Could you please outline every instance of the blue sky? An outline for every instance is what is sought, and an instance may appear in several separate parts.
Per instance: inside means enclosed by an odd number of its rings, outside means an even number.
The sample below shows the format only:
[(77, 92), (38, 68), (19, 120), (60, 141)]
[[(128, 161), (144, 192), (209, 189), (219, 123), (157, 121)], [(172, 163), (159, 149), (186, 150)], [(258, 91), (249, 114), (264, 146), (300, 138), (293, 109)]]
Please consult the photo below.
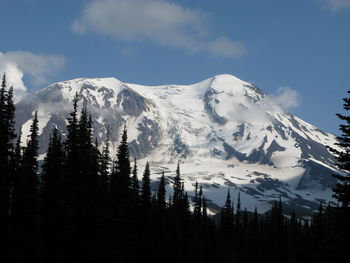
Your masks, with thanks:
[(1, 11), (0, 20), (0, 70), (9, 72), (20, 96), (24, 96), (26, 92), (41, 88), (52, 82), (79, 77), (107, 77), (112, 76), (126, 82), (150, 85), (175, 83), (180, 84), (191, 84), (218, 74), (228, 73), (253, 83), (267, 93), (277, 95), (281, 87), (288, 87), (292, 107), (289, 110), (296, 115), (326, 131), (338, 133), (338, 121), (334, 114), (341, 111), (342, 98), (350, 87), (350, 0), (162, 0), (98, 0), (94, 1), (80, 0), (0, 0)]

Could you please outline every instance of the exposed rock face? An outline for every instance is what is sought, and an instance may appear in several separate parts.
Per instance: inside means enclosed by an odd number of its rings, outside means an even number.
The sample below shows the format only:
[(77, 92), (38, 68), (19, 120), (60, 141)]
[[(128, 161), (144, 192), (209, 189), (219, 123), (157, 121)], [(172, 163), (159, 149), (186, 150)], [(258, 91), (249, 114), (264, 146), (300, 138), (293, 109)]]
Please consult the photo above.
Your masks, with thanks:
[(168, 188), (171, 188), (171, 179), (178, 160), (182, 163), (182, 172), (186, 190), (193, 191), (193, 186), (196, 180), (203, 185), (205, 194), (212, 204), (222, 205), (228, 186), (234, 191), (240, 191), (244, 206), (251, 210), (256, 206), (262, 211), (268, 209), (272, 201), (282, 198), (286, 205), (301, 207), (305, 210), (313, 210), (321, 200), (331, 200), (331, 187), (335, 184), (335, 180), (331, 175), (335, 170), (333, 156), (325, 146), (335, 144), (335, 136), (321, 131), (291, 114), (284, 111), (268, 96), (251, 84), (229, 75), (220, 75), (195, 84), (186, 86), (180, 85), (168, 85), (151, 87), (124, 83), (114, 78), (94, 79), (77, 79), (55, 83), (30, 95), (16, 104), (16, 119), (17, 129), (22, 131), (22, 142), (25, 144), (34, 111), (38, 109), (40, 139), (40, 153), (45, 153), (52, 128), (57, 127), (65, 137), (66, 131), (66, 118), (71, 110), (73, 97), (77, 94), (81, 102), (85, 100), (92, 116), (94, 128), (93, 135), (100, 142), (104, 141), (109, 129), (113, 150), (117, 148), (124, 124), (127, 128), (131, 156), (138, 158), (141, 165), (146, 161), (150, 161), (154, 179), (158, 178), (160, 171), (164, 170), (168, 176)]

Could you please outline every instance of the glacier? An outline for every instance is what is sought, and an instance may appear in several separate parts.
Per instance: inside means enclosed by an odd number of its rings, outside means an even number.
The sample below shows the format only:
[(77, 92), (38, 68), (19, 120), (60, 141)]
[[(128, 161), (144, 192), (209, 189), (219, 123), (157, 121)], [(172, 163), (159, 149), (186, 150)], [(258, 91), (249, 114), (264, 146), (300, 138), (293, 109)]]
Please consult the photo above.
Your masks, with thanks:
[(128, 140), (131, 157), (137, 158), (141, 171), (146, 161), (150, 162), (154, 188), (163, 170), (168, 181), (167, 190), (171, 194), (171, 184), (178, 160), (181, 164), (181, 172), (186, 191), (193, 196), (195, 181), (203, 186), (204, 194), (208, 201), (211, 213), (218, 212), (225, 199), (228, 188), (235, 197), (240, 192), (243, 209), (253, 211), (255, 207), (262, 213), (270, 209), (271, 203), (281, 198), (286, 210), (296, 209), (301, 214), (307, 214), (317, 209), (319, 203), (334, 202), (332, 198), (332, 188), (337, 181), (331, 175), (337, 171), (333, 155), (328, 151), (327, 146), (335, 146), (336, 136), (325, 132), (286, 111), (264, 92), (250, 83), (228, 74), (222, 74), (191, 85), (175, 85), (149, 86), (125, 83), (115, 78), (80, 78), (54, 83), (27, 96), (16, 104), (16, 119), (17, 131), (21, 133), (21, 141), (25, 145), (33, 114), (37, 109), (39, 122), (39, 141), (41, 158), (45, 153), (52, 128), (56, 126), (65, 137), (66, 131), (66, 118), (71, 110), (73, 97), (78, 94), (81, 103), (86, 100), (93, 122), (93, 135), (102, 146), (109, 128), (113, 157), (119, 142), (122, 129), (126, 125), (128, 132)]

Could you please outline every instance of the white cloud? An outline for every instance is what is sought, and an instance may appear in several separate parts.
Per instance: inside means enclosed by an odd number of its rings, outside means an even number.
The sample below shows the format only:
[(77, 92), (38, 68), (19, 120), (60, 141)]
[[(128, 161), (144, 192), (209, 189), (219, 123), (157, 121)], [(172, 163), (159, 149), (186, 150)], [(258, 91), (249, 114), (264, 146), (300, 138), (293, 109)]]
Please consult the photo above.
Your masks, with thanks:
[(27, 89), (23, 81), (24, 75), (29, 76), (30, 80), (36, 85), (44, 84), (48, 81), (48, 77), (54, 74), (58, 70), (62, 68), (66, 62), (66, 60), (63, 56), (52, 55), (34, 54), (29, 52), (21, 51), (14, 51), (12, 52), (0, 53), (0, 72), (1, 76), (6, 72), (6, 75), (8, 86), (13, 86), (15, 95), (15, 102), (22, 98), (26, 95)]
[(192, 9), (164, 0), (94, 0), (84, 8), (80, 17), (73, 22), (72, 26), (72, 30), (79, 34), (85, 34), (89, 32), (94, 32), (114, 38), (118, 40), (133, 42), (150, 41), (160, 45), (181, 48), (193, 52), (207, 52), (215, 56), (235, 57), (243, 54), (245, 50), (243, 44), (236, 42), (225, 36), (216, 39), (210, 36), (210, 32), (207, 31), (207, 19), (209, 15), (203, 12)]
[(242, 43), (232, 41), (232, 40), (225, 36), (223, 36), (209, 43), (208, 44), (206, 48), (213, 56), (225, 56), (229, 57), (234, 56), (239, 56), (245, 53), (247, 51)]
[(14, 62), (10, 61), (1, 53), (0, 54), (0, 69), (1, 79), (3, 75), (6, 72), (7, 86), (13, 86), (14, 90), (14, 100), (17, 101), (24, 97), (26, 93), (27, 89), (24, 84), (23, 81), (23, 73)]
[(344, 9), (350, 8), (350, 0), (323, 0), (326, 8), (332, 11), (332, 12), (336, 12), (340, 11)]
[(268, 96), (268, 99), (272, 100), (274, 103), (278, 105), (285, 110), (289, 110), (293, 108), (298, 107), (300, 104), (300, 97), (298, 92), (288, 87), (281, 87), (276, 90), (276, 94)]
[(66, 61), (65, 57), (56, 55), (52, 55), (34, 54), (29, 52), (21, 51), (15, 51), (13, 52), (8, 52), (3, 54), (8, 60), (13, 62), (17, 64), (20, 69), (22, 70), (24, 74), (28, 74), (35, 85), (43, 84), (48, 82), (48, 77), (53, 75), (57, 71), (61, 69), (65, 65)]

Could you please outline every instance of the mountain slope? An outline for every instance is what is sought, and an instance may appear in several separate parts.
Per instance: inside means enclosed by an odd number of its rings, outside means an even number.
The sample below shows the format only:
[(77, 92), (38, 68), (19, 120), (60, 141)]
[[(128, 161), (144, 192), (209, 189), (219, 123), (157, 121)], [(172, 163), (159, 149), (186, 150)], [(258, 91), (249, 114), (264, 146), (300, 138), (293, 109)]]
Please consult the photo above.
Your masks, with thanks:
[(72, 109), (72, 99), (77, 92), (80, 98), (86, 100), (93, 118), (94, 128), (94, 135), (100, 142), (105, 139), (107, 126), (110, 130), (114, 149), (117, 147), (122, 127), (126, 125), (128, 129), (130, 151), (131, 155), (138, 158), (142, 165), (146, 160), (150, 161), (154, 179), (158, 179), (160, 171), (165, 170), (170, 182), (177, 162), (181, 161), (186, 190), (193, 191), (195, 180), (203, 185), (205, 195), (212, 203), (212, 209), (215, 213), (215, 205), (222, 205), (229, 186), (235, 192), (240, 191), (243, 203), (251, 211), (256, 205), (261, 212), (270, 208), (270, 202), (281, 197), (287, 207), (295, 207), (310, 211), (316, 208), (319, 202), (331, 199), (331, 188), (336, 181), (331, 175), (335, 169), (333, 157), (325, 146), (335, 144), (335, 137), (318, 129), (295, 116), (282, 110), (271, 98), (249, 83), (230, 75), (220, 75), (192, 85), (178, 85), (146, 86), (124, 83), (114, 78), (94, 79), (77, 79), (56, 83), (32, 94), (17, 104), (17, 125), (22, 128), (22, 139), (24, 143), (30, 124), (30, 119), (34, 111), (38, 110), (40, 129), (40, 152), (44, 153), (47, 147), (48, 138), (52, 127), (56, 126), (65, 134), (65, 118)]

